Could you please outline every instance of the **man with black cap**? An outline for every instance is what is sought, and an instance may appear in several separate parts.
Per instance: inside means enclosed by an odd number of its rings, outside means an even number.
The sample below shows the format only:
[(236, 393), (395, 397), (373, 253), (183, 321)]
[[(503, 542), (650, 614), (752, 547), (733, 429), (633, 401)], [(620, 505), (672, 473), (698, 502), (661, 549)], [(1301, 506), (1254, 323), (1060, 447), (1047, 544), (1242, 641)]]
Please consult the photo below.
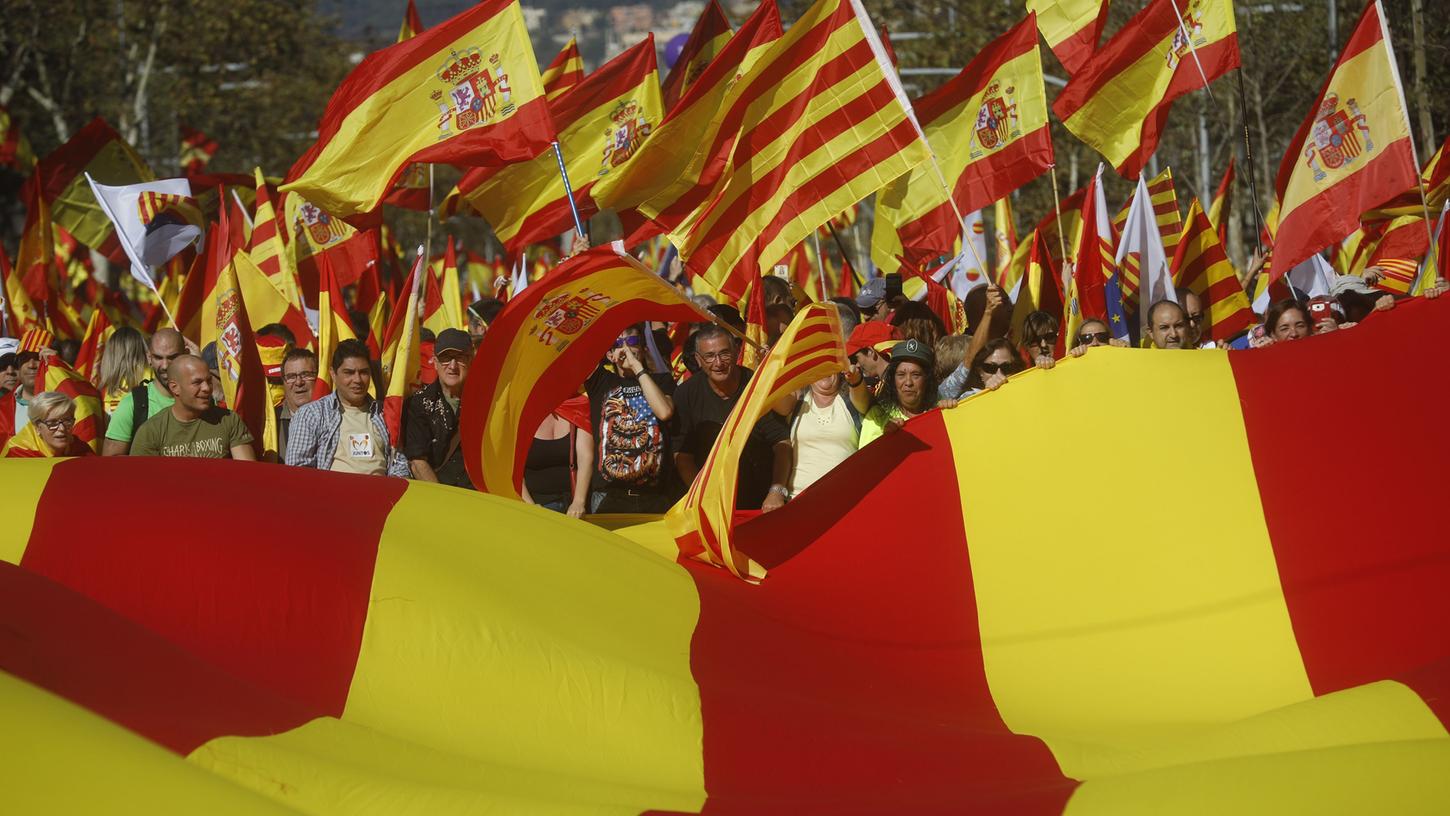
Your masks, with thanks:
[(438, 332), (433, 345), (432, 363), (436, 373), (436, 380), (410, 397), (405, 405), (402, 447), (415, 479), (436, 482), (469, 489), (473, 489), (464, 464), (460, 441), (460, 414), (463, 385), (472, 359), (474, 348), (470, 335), (454, 327)]
[(889, 310), (886, 298), (886, 282), (884, 278), (877, 277), (870, 280), (862, 287), (856, 298), (856, 304), (861, 311), (861, 318), (863, 322), (887, 320)]

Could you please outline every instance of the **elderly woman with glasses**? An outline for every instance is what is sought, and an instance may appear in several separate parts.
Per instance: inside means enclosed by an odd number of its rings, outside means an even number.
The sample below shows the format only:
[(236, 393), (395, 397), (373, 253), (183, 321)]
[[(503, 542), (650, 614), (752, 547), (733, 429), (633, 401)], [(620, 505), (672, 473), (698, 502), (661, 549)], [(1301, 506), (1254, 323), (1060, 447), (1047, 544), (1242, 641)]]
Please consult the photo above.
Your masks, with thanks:
[(48, 458), (85, 456), (93, 453), (86, 443), (75, 438), (75, 402), (68, 396), (54, 390), (38, 393), (28, 404), (29, 424), (8, 441), (0, 452), (0, 458)]
[(1073, 356), (1082, 356), (1088, 348), (1113, 344), (1112, 337), (1109, 324), (1103, 319), (1090, 317), (1083, 321), (1073, 342), (1069, 352)]

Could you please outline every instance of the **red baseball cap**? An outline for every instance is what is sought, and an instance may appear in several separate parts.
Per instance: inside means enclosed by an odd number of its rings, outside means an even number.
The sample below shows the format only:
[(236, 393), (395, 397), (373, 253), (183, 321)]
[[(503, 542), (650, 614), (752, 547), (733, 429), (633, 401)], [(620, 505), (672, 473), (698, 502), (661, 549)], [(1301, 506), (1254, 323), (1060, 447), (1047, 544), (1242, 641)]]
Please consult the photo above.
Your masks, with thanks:
[(875, 347), (883, 343), (889, 343), (900, 339), (895, 327), (883, 321), (868, 321), (857, 325), (853, 330), (846, 344), (846, 350), (848, 358), (867, 347)]

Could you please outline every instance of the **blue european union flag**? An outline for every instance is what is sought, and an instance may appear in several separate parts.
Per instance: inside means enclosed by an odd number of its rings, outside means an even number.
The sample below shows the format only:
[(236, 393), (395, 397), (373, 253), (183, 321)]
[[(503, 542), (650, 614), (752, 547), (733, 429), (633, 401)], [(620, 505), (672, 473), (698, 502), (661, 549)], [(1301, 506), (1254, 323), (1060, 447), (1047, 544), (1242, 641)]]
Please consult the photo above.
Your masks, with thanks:
[(1110, 328), (1110, 332), (1115, 339), (1130, 340), (1129, 322), (1123, 306), (1122, 290), (1119, 273), (1115, 271), (1107, 280), (1104, 287), (1107, 315)]

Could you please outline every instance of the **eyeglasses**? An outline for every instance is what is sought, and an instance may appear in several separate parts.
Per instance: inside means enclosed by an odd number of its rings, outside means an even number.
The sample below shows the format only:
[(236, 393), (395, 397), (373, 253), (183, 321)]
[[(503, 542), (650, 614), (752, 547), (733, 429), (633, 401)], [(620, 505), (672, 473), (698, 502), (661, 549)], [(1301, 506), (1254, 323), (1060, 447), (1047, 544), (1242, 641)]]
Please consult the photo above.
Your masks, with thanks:
[(1111, 335), (1107, 332), (1094, 332), (1092, 333), (1083, 333), (1078, 336), (1078, 345), (1085, 346), (1107, 345), (1111, 339)]
[(1000, 363), (984, 362), (980, 364), (981, 371), (987, 375), (994, 375), (1000, 373), (1010, 374), (1015, 373), (1013, 364), (1009, 362), (1005, 363)]
[(614, 348), (631, 347), (638, 348), (641, 344), (641, 338), (635, 335), (618, 338), (614, 343)]
[(1197, 314), (1188, 314), (1187, 317), (1188, 322), (1196, 325), (1202, 323), (1204, 319), (1204, 315), (1201, 313)]
[(704, 363), (709, 363), (730, 360), (734, 356), (732, 351), (726, 350), (712, 353), (704, 353), (696, 352), (696, 356)]
[(293, 383), (316, 380), (318, 376), (317, 372), (294, 372), (283, 375), (283, 383)]
[(1036, 338), (1030, 345), (1042, 345), (1046, 344), (1055, 345), (1058, 338), (1058, 332), (1050, 332), (1042, 335)]
[(50, 420), (40, 420), (39, 423), (49, 430), (53, 431), (57, 431), (68, 428), (73, 427), (76, 420), (72, 417)]
[(461, 365), (467, 362), (466, 357), (461, 354), (449, 354), (449, 355), (437, 357), (436, 360), (438, 366), (442, 366)]

